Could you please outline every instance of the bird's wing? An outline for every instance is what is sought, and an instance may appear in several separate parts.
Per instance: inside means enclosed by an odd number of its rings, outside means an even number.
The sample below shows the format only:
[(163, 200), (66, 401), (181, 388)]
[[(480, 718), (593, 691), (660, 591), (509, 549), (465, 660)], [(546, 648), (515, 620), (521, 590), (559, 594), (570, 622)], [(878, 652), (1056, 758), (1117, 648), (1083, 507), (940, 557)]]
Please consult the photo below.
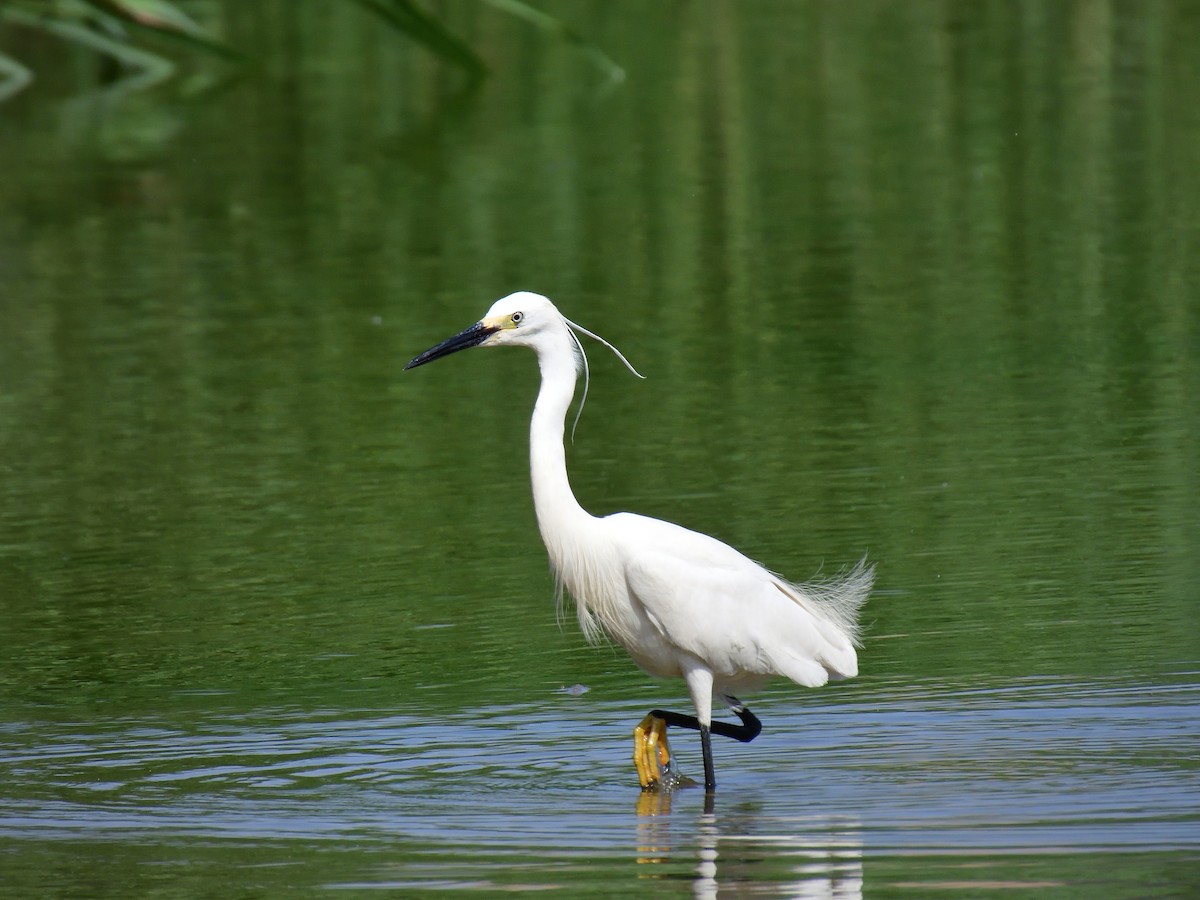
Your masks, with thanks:
[(627, 586), (632, 599), (644, 609), (647, 617), (666, 643), (704, 662), (716, 675), (732, 677), (747, 674), (782, 674), (808, 687), (824, 684), (846, 648), (853, 657), (853, 648), (797, 598), (770, 572), (718, 540), (662, 521), (630, 517), (642, 520), (623, 530), (630, 539), (622, 543)]

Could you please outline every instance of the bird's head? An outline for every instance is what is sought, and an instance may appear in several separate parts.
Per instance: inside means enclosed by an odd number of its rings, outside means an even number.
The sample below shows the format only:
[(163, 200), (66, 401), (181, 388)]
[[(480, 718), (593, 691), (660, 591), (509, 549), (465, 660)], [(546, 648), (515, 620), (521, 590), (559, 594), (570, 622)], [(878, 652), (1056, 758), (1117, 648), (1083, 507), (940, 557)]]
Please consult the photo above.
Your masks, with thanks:
[(486, 329), (494, 329), (480, 345), (511, 345), (536, 347), (539, 338), (550, 333), (565, 334), (568, 329), (567, 321), (549, 299), (539, 294), (523, 291), (514, 293), (495, 302), (479, 324)]
[(547, 297), (529, 292), (517, 292), (496, 301), (482, 319), (468, 328), (417, 356), (406, 365), (406, 369), (413, 368), (458, 351), (474, 347), (509, 345), (537, 347), (539, 340), (545, 340), (547, 335), (554, 332), (569, 335), (569, 324)]
[(577, 425), (586, 398), (589, 374), (587, 357), (577, 333), (593, 338), (611, 350), (634, 375), (643, 378), (617, 348), (600, 336), (565, 318), (547, 297), (529, 292), (517, 292), (495, 302), (482, 320), (422, 353), (406, 364), (405, 369), (410, 369), (462, 350), (480, 346), (514, 345), (531, 347), (542, 357), (543, 353), (565, 352), (570, 354), (577, 368), (582, 368), (584, 375), (584, 389), (575, 421)]

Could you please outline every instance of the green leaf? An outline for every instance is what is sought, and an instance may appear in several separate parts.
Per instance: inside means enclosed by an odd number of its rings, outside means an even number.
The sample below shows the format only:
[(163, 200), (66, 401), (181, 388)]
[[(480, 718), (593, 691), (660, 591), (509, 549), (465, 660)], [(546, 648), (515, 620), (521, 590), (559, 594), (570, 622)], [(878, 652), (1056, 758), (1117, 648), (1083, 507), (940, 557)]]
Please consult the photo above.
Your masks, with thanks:
[(354, 0), (359, 4), (382, 18), (394, 27), (444, 60), (462, 68), (475, 80), (486, 74), (486, 67), (474, 50), (410, 0)]
[(241, 61), (245, 56), (232, 47), (207, 33), (192, 19), (175, 5), (164, 0), (79, 0), (102, 17), (111, 17), (135, 28), (172, 39), (188, 47), (210, 53), (229, 60)]

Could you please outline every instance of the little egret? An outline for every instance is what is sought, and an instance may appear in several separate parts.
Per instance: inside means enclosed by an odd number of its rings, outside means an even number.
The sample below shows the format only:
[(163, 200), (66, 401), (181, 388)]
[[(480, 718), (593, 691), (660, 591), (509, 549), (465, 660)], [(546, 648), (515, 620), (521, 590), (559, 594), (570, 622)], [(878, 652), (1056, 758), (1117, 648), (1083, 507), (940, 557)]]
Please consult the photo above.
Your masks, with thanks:
[[(706, 792), (716, 789), (710, 733), (749, 742), (759, 734), (762, 724), (734, 695), (759, 688), (770, 676), (781, 675), (808, 688), (857, 675), (858, 612), (873, 586), (873, 568), (864, 561), (835, 579), (812, 584), (790, 583), (718, 540), (671, 523), (626, 512), (596, 518), (582, 508), (572, 493), (565, 464), (564, 426), (580, 368), (587, 374), (587, 361), (577, 332), (599, 340), (637, 374), (614, 346), (565, 318), (545, 296), (521, 291), (497, 301), (482, 320), (409, 361), (407, 370), (467, 348), (511, 345), (530, 347), (537, 355), (542, 379), (530, 426), (530, 465), (535, 512), (561, 597), (564, 585), (574, 599), (583, 634), (593, 643), (604, 633), (623, 647), (643, 670), (655, 677), (683, 677), (697, 715), (652, 710), (634, 730), (634, 760), (643, 790), (670, 789), (678, 781), (665, 735), (669, 724), (700, 731)], [(741, 719), (740, 725), (711, 720), (715, 696)]]

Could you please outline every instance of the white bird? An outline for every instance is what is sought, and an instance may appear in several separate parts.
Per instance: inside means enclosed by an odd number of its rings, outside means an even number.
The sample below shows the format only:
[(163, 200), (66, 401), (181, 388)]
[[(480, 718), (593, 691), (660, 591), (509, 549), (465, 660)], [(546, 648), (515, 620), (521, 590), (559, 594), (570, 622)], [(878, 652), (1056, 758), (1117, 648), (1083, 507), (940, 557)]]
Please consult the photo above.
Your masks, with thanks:
[[(565, 318), (545, 296), (521, 291), (497, 301), (482, 320), (409, 361), (407, 370), (466, 348), (513, 345), (535, 350), (542, 378), (530, 426), (530, 459), (533, 498), (538, 523), (561, 596), (564, 585), (574, 599), (582, 632), (592, 643), (607, 634), (650, 676), (684, 678), (696, 711), (696, 716), (654, 710), (634, 729), (634, 760), (643, 790), (669, 789), (681, 780), (674, 769), (665, 735), (668, 724), (700, 731), (706, 792), (716, 789), (710, 737), (711, 732), (748, 742), (759, 734), (762, 724), (734, 695), (760, 688), (770, 676), (782, 675), (803, 686), (812, 687), (857, 675), (858, 612), (870, 592), (875, 570), (863, 560), (837, 579), (811, 584), (790, 583), (717, 539), (668, 522), (626, 512), (596, 518), (579, 505), (568, 482), (563, 441), (565, 421), (581, 366), (586, 374), (586, 357), (575, 331), (601, 341), (637, 374), (614, 346)], [(740, 725), (711, 720), (715, 696), (741, 719)]]

